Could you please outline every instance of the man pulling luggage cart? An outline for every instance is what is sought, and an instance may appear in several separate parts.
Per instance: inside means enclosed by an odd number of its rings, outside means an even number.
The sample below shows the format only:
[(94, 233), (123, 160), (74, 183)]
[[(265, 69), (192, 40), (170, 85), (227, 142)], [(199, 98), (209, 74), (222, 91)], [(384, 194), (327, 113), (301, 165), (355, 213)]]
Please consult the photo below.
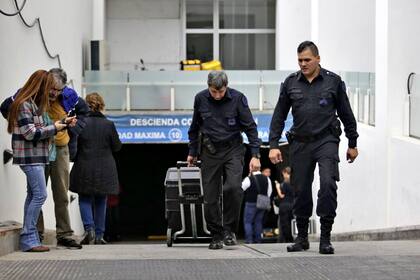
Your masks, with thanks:
[[(211, 71), (208, 76), (208, 88), (200, 92), (195, 96), (193, 117), (189, 132), (189, 154), (187, 158), (188, 165), (194, 165), (200, 152), (204, 201), (205, 220), (212, 237), (209, 249), (222, 249), (223, 245), (230, 246), (237, 244), (235, 233), (238, 229), (240, 210), (243, 193), (241, 186), (245, 149), (242, 140), (241, 132), (245, 132), (248, 138), (252, 156), (250, 163), (250, 170), (260, 169), (259, 149), (261, 141), (258, 137), (257, 126), (253, 118), (247, 102), (247, 98), (240, 92), (227, 86), (228, 82), (227, 75), (222, 71)], [(222, 187), (223, 182), (223, 209), (220, 204), (220, 198)]]

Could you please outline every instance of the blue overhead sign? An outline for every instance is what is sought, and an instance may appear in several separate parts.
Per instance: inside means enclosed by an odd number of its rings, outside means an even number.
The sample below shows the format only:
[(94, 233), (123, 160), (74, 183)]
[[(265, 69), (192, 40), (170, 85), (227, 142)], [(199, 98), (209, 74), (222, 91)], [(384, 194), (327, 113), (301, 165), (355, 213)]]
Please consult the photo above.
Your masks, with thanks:
[[(107, 118), (114, 122), (120, 138), (123, 143), (188, 143), (188, 130), (190, 126), (192, 118), (192, 114), (176, 114), (172, 115), (164, 114), (131, 114), (127, 115), (107, 115)], [(258, 133), (263, 142), (268, 142), (269, 130), (272, 114), (268, 113), (259, 113), (253, 112), (253, 115), (258, 127)], [(285, 126), (285, 131), (289, 130), (292, 123), (292, 119), (290, 113)], [(286, 139), (283, 132), (281, 141), (286, 141)], [(246, 142), (246, 136), (244, 133), (244, 141)]]

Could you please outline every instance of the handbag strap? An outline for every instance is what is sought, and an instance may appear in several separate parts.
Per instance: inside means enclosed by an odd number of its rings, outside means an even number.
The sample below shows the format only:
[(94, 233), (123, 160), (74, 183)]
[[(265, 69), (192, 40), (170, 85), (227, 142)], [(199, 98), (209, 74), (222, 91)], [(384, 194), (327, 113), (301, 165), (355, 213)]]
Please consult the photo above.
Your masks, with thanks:
[(261, 189), (257, 178), (252, 174), (251, 176), (254, 180), (256, 185), (258, 194), (262, 194), (261, 191)]

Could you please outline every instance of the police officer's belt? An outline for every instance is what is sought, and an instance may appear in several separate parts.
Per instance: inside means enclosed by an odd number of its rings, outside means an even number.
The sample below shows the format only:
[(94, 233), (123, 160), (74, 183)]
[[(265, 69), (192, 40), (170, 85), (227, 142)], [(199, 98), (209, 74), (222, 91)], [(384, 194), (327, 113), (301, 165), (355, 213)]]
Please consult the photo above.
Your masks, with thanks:
[(315, 135), (307, 135), (309, 136), (293, 134), (292, 137), (293, 140), (300, 142), (307, 143), (316, 141), (321, 139), (327, 136), (332, 134), (331, 130), (329, 128)]
[(222, 148), (231, 147), (242, 143), (242, 138), (236, 137), (230, 140), (223, 141), (217, 142), (213, 142), (213, 144), (215, 147), (216, 148)]

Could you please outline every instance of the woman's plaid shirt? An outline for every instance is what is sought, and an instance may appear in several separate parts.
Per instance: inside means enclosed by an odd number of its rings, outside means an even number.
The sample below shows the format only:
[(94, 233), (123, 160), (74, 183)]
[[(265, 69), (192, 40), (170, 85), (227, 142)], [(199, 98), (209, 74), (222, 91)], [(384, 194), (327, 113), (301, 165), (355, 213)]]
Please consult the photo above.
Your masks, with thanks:
[(47, 126), (45, 121), (42, 116), (37, 114), (38, 109), (36, 105), (33, 101), (26, 101), (20, 106), (17, 120), (17, 124), (14, 128), (12, 135), (13, 164), (23, 165), (36, 164), (49, 164), (49, 143), (51, 139), (57, 132), (54, 124)]

